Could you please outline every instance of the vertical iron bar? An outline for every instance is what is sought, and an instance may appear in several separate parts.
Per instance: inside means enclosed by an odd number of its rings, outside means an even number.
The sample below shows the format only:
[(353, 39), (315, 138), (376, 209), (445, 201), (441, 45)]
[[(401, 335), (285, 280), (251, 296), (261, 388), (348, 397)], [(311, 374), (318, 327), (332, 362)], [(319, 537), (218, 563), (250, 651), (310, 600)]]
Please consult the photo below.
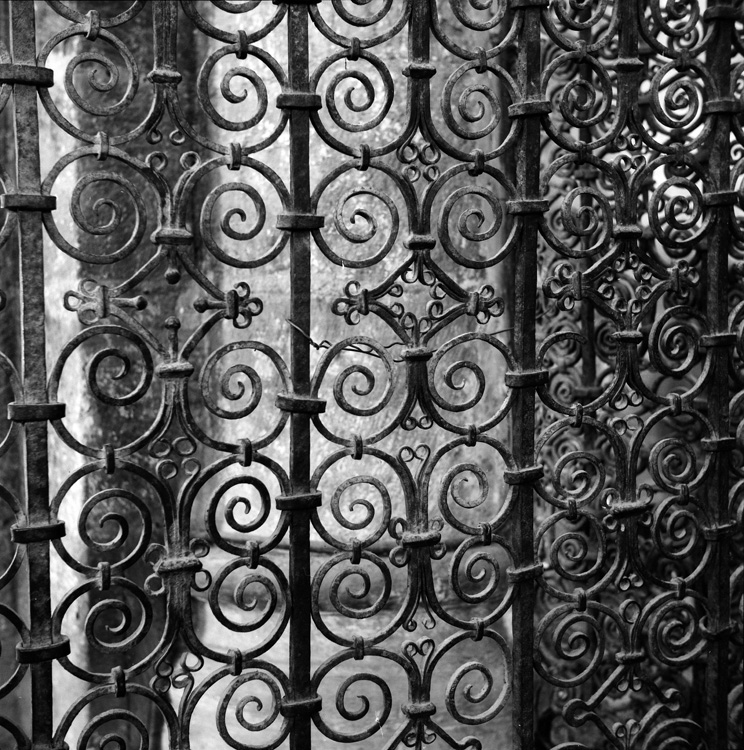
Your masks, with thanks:
[(154, 55), (153, 70), (150, 76), (155, 78), (154, 83), (179, 83), (181, 76), (177, 69), (178, 15), (178, 4), (173, 0), (163, 0), (153, 5), (153, 51)]
[[(581, 345), (581, 390), (578, 394), (579, 400), (592, 401), (597, 378), (595, 344), (594, 303), (589, 297), (581, 300), (579, 312), (581, 328), (584, 339)], [(597, 181), (598, 175), (596, 168), (587, 164), (582, 164), (579, 168), (581, 176), (578, 182), (581, 186), (592, 186)], [(588, 81), (592, 74), (592, 67), (588, 62), (584, 61), (579, 64), (579, 76)], [(592, 142), (592, 127), (582, 126), (579, 130), (579, 140), (585, 143)], [(592, 26), (581, 29), (580, 38), (587, 44), (591, 44)], [(593, 260), (583, 256), (577, 264), (580, 272), (587, 271)], [(590, 207), (592, 200), (589, 195), (582, 194), (580, 200), (581, 208)], [(587, 7), (580, 15), (581, 21), (586, 21), (590, 16), (590, 8)], [(578, 115), (579, 119), (589, 119), (592, 113), (579, 111)], [(591, 245), (592, 237), (590, 236), (585, 239), (581, 238), (581, 243)]]
[[(5, 301), (0, 329), (0, 351), (13, 362), (18, 362), (20, 345), (19, 310), (19, 262), (16, 236), (11, 236), (5, 244), (0, 245), (2, 256), (0, 263), (0, 291)], [(22, 465), (21, 441), (15, 439), (0, 459), (0, 483), (17, 497), (22, 498), (22, 477), (18, 467)], [(6, 105), (0, 113), (0, 132), (5, 134), (0, 147), (0, 162), (9, 173), (15, 162), (13, 139), (11, 135), (13, 127), (13, 114), (11, 105)], [(1, 588), (2, 602), (19, 612), (25, 612), (27, 607), (26, 581), (17, 573)], [(0, 556), (6, 561), (12, 553), (13, 545), (6, 531), (15, 518), (12, 510), (6, 506), (0, 510), (0, 527), (3, 531), (3, 537), (0, 543)], [(15, 688), (5, 700), (3, 711), (6, 716), (18, 715), (18, 710), (28, 699), (28, 685), (23, 685)], [(3, 43), (10, 39), (10, 6), (3, 2), (0, 6), (0, 33)], [(11, 643), (16, 636), (15, 630), (6, 618), (0, 618), (0, 643)], [(0, 403), (6, 403), (13, 400), (12, 384), (7, 381), (0, 386)], [(0, 675), (6, 669), (12, 669), (14, 655), (7, 649), (0, 660)], [(3, 414), (0, 429), (4, 435), (10, 425)]]
[[(309, 533), (310, 509), (291, 509), (289, 579), (291, 603), (289, 666), (291, 700), (295, 702), (311, 699), (310, 623), (311, 615), (310, 538)], [(291, 297), (290, 301), (291, 319), (295, 325), (291, 329), (291, 376), (294, 395), (305, 396), (310, 394), (310, 350), (308, 338), (301, 332), (311, 332), (310, 252), (311, 238), (309, 230), (295, 227), (291, 233), (290, 246)], [(289, 132), (290, 140), (290, 177), (291, 211), (296, 214), (310, 214), (309, 137), (309, 110), (295, 105), (290, 110)], [(295, 94), (309, 92), (308, 49), (308, 6), (291, 3), (288, 9), (288, 77), (290, 90)], [(304, 412), (293, 412), (290, 423), (290, 478), (293, 495), (310, 493), (310, 415)], [(292, 719), (290, 750), (310, 750), (311, 713), (298, 711)]]
[[(39, 210), (18, 210), (21, 314), (21, 357), (24, 400), (26, 404), (42, 404), (46, 402), (46, 352), (42, 218)], [(36, 195), (40, 194), (40, 167), (37, 92), (34, 84), (14, 83), (14, 133), (16, 153), (17, 189), (20, 194)], [(24, 424), (25, 477), (25, 494), (28, 525), (41, 525), (50, 523), (46, 421), (31, 421)], [(48, 646), (52, 641), (49, 540), (27, 543), (30, 646), (35, 647)], [(32, 747), (47, 750), (52, 744), (53, 720), (52, 661), (45, 659), (31, 664), (31, 699)], [(11, 40), (13, 65), (36, 66), (35, 3), (15, 0), (11, 4)]]
[[(426, 113), (430, 112), (431, 105), (430, 98), (430, 79), (435, 71), (430, 59), (430, 34), (431, 18), (429, 6), (429, 0), (413, 0), (408, 32), (408, 63), (403, 72), (409, 81), (409, 100), (414, 119), (423, 124)], [(411, 231), (424, 231), (424, 227), (414, 227)]]
[[(431, 20), (429, 8), (429, 0), (412, 0), (408, 30), (408, 58), (402, 74), (408, 78), (408, 99), (410, 110), (408, 114), (410, 121), (417, 123), (422, 137), (427, 138), (424, 123), (426, 115), (430, 110), (430, 71), (433, 67), (430, 61), (430, 30)], [(418, 532), (425, 532), (429, 526), (427, 499), (417, 492), (406, 498), (406, 514), (410, 528)], [(408, 587), (424, 586), (423, 579), (426, 563), (422, 560), (429, 557), (427, 549), (416, 553), (411, 556), (408, 574)], [(408, 376), (413, 383), (418, 378), (426, 379), (426, 360), (407, 360)], [(409, 228), (412, 234), (425, 234), (430, 230), (417, 212), (415, 224)], [(419, 333), (414, 332), (412, 346), (420, 346)], [(418, 700), (418, 696), (411, 695), (411, 700)]]
[[(711, 636), (706, 668), (706, 733), (712, 750), (725, 750), (728, 746), (728, 666), (730, 607), (729, 579), (730, 545), (726, 533), (719, 533), (729, 526), (729, 447), (730, 435), (728, 362), (729, 346), (714, 346), (710, 352), (712, 370), (709, 382), (707, 411), (713, 430), (712, 438), (713, 452), (707, 487), (708, 512), (713, 533), (712, 538), (713, 551), (708, 579), (709, 628)], [(731, 77), (730, 62), (735, 13), (729, 0), (718, 0), (707, 9), (704, 16), (713, 26), (713, 34), (708, 51), (708, 68), (716, 85), (720, 111), (711, 112), (709, 116), (714, 118), (709, 165), (713, 194), (721, 199), (710, 200), (713, 219), (707, 253), (706, 313), (709, 329), (714, 335), (728, 332), (728, 307), (727, 290), (728, 252), (732, 241), (730, 221), (731, 208), (725, 196), (731, 196), (730, 173), (730, 146), (731, 112), (723, 106), (731, 97), (730, 81)]]
[[(528, 750), (534, 747), (533, 649), (535, 590), (535, 580), (528, 576), (520, 579), (513, 607), (513, 745), (515, 750)], [(522, 216), (521, 240), (516, 252), (514, 267), (514, 316), (513, 351), (519, 370), (530, 372), (535, 370), (535, 328), (536, 306), (538, 215), (533, 212)], [(528, 5), (520, 1), (515, 12), (523, 14), (518, 41), (517, 75), (522, 101), (539, 100), (541, 66), (540, 43), (541, 9), (537, 3)], [(539, 200), (540, 149), (541, 129), (539, 114), (527, 114), (523, 119), (517, 154), (517, 190), (520, 201)], [(535, 464), (535, 387), (529, 386), (516, 389), (511, 415), (512, 451), (517, 467), (524, 470)], [(533, 564), (534, 520), (534, 493), (532, 483), (521, 483), (517, 486), (515, 538), (516, 564), (518, 568), (528, 568)]]

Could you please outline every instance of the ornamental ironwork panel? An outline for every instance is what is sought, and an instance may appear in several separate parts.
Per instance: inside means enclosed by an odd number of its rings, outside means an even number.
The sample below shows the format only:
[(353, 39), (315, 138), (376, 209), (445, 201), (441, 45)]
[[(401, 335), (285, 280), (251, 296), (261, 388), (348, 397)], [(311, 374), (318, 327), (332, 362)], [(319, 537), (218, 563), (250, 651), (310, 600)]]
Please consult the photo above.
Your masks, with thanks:
[(720, 750), (742, 747), (743, 471), (741, 417), (744, 407), (744, 14), (736, 0), (291, 0), (133, 0), (104, 2), (11, 0), (0, 8), (1, 397), (7, 415), (0, 450), (0, 621), (0, 733), (3, 747), (29, 749), (405, 747)]

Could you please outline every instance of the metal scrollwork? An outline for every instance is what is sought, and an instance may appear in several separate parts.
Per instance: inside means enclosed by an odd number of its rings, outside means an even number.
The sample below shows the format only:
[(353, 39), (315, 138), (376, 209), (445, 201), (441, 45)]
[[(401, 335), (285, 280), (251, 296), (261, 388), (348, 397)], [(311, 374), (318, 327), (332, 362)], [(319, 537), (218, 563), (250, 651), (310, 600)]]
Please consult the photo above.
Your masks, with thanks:
[(0, 281), (0, 490), (0, 660), (0, 743), (24, 750), (229, 747), (244, 750), (335, 746), (653, 750), (677, 748), (731, 750), (742, 743), (742, 620), (744, 612), (744, 16), (735, 0), (333, 0), (326, 2), (232, 0), (105, 3), (12, 0), (1, 12), (0, 109), (8, 144), (0, 156), (0, 245), (7, 260)]

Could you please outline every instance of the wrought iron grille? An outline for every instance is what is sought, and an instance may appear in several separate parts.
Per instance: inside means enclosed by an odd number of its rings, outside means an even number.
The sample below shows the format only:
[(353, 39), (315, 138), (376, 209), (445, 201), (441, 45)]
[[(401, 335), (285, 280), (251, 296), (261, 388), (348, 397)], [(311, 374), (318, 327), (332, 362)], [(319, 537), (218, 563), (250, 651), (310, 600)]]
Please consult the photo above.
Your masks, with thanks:
[(728, 750), (742, 744), (742, 411), (744, 407), (744, 54), (741, 4), (730, 0), (431, 0), (36, 2), (12, 0), (1, 7), (0, 107), (3, 111), (0, 365), (7, 430), (0, 446), (0, 497), (3, 501), (0, 724), (3, 747), (44, 750), (69, 748), (482, 747)]

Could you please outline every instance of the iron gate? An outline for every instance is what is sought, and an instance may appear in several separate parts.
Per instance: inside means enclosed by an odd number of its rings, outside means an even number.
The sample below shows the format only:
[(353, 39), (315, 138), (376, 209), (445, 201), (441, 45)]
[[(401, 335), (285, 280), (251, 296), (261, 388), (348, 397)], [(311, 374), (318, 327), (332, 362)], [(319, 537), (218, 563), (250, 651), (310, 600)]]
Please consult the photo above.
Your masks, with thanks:
[(741, 3), (711, 0), (448, 0), (32, 2), (13, 0), (1, 10), (7, 38), (0, 50), (0, 107), (4, 109), (3, 185), (2, 366), (8, 418), (0, 476), (3, 505), (2, 746), (41, 749), (152, 747), (388, 747), (735, 748), (742, 742), (742, 468), (739, 422), (744, 400), (743, 29)]

